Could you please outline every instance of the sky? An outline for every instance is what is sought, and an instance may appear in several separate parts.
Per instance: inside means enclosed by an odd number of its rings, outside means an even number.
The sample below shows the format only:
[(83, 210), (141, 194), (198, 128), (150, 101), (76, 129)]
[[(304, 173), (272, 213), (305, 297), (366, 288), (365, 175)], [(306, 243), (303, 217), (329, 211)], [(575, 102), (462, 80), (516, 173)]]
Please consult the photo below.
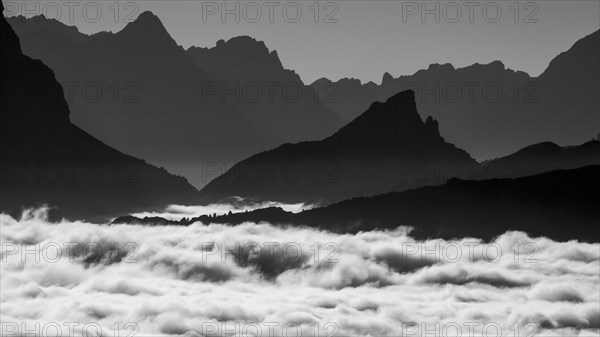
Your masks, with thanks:
[(276, 50), (285, 67), (296, 71), (307, 84), (323, 76), (333, 80), (345, 77), (380, 83), (384, 73), (388, 72), (395, 76), (411, 74), (434, 63), (450, 63), (458, 67), (499, 60), (512, 69), (525, 71), (534, 76), (539, 75), (556, 55), (566, 50), (579, 39), (600, 28), (600, 0), (491, 1), (402, 1), (398, 0), (288, 1), (198, 1), (190, 0), (98, 1), (94, 2), (60, 1), (4, 0), (6, 16), (44, 14), (70, 25), (76, 25), (84, 34), (107, 30), (118, 31), (144, 11), (149, 10), (156, 14), (176, 41), (185, 48), (192, 46), (211, 47), (219, 40), (246, 34), (265, 42), (269, 49)]

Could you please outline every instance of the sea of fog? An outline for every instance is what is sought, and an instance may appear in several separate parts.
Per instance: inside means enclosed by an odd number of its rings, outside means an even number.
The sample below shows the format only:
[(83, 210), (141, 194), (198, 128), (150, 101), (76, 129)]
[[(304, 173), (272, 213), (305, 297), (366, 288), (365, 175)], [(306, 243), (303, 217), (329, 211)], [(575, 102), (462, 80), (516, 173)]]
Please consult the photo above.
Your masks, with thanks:
[[(598, 336), (600, 329), (600, 245), (575, 242), (557, 242), (544, 238), (532, 238), (522, 232), (507, 232), (490, 243), (470, 238), (451, 241), (438, 240), (416, 241), (410, 237), (410, 228), (342, 235), (313, 229), (250, 223), (234, 226), (198, 223), (188, 226), (101, 225), (75, 221), (47, 222), (47, 209), (25, 211), (20, 220), (1, 214), (0, 336), (9, 336), (341, 336)], [(174, 217), (206, 211), (172, 206), (163, 213)]]

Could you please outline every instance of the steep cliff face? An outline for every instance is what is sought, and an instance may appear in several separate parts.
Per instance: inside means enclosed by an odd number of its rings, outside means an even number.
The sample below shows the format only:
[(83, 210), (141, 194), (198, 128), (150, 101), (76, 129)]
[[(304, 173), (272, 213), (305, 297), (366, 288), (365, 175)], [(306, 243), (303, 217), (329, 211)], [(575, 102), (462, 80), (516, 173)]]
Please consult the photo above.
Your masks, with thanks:
[(4, 17), (0, 21), (2, 52), (2, 62), (0, 66), (0, 160), (1, 164), (0, 179), (0, 208), (3, 212), (18, 213), (22, 208), (47, 204), (56, 208), (50, 213), (54, 217), (65, 217), (77, 219), (104, 220), (125, 210), (130, 211), (164, 206), (171, 203), (182, 203), (195, 198), (197, 191), (183, 178), (172, 175), (165, 171), (112, 149), (70, 123), (68, 106), (64, 98), (62, 86), (57, 82), (51, 69), (38, 60), (34, 60), (22, 54), (19, 41)]
[(429, 184), (440, 184), (456, 172), (459, 176), (478, 165), (466, 152), (446, 142), (440, 135), (437, 121), (430, 117), (424, 123), (416, 110), (414, 92), (409, 90), (396, 94), (384, 102), (375, 102), (361, 115), (331, 136), (321, 141), (284, 145), (272, 150), (258, 154), (243, 161), (205, 187), (201, 192), (205, 201), (214, 201), (231, 196), (254, 197), (289, 202), (317, 202), (328, 203), (348, 198), (408, 189)]
[(453, 159), (469, 161), (470, 157), (465, 151), (459, 150), (451, 144), (447, 143), (440, 135), (438, 122), (430, 116), (423, 122), (417, 110), (414, 91), (408, 90), (394, 95), (383, 102), (375, 102), (362, 114), (323, 142), (334, 143), (341, 147), (355, 148), (366, 148), (370, 151), (391, 148), (394, 155), (404, 151), (405, 155), (416, 155), (429, 157), (438, 160), (440, 155), (445, 157), (454, 155)]

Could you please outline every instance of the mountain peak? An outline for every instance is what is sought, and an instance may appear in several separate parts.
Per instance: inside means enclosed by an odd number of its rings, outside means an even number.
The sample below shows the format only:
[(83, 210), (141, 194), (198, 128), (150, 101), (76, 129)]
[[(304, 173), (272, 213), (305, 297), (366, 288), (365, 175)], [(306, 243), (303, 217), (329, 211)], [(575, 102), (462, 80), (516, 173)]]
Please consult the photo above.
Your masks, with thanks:
[(496, 60), (492, 62), (487, 65), (489, 66), (496, 69), (502, 70), (506, 70), (506, 68), (503, 62), (499, 60)]
[(226, 77), (238, 80), (244, 79), (244, 81), (271, 81), (277, 78), (277, 81), (290, 81), (294, 80), (300, 82), (299, 76), (293, 71), (285, 69), (276, 51), (270, 51), (265, 42), (256, 39), (249, 36), (238, 36), (227, 40), (219, 39), (214, 47), (206, 48), (191, 47), (186, 51), (199, 66), (212, 72), (217, 72)]
[(172, 40), (168, 32), (161, 21), (158, 16), (153, 13), (149, 11), (145, 11), (138, 16), (135, 21), (128, 24), (120, 33), (127, 34), (135, 35), (136, 37), (147, 36), (150, 40), (155, 40), (167, 38)]
[(507, 70), (506, 67), (503, 62), (502, 62), (498, 60), (485, 64), (481, 63), (476, 63), (469, 66), (463, 68), (459, 68), (458, 70), (467, 71), (484, 72), (495, 73), (501, 73)]
[(222, 39), (217, 42), (215, 47), (209, 50), (220, 57), (227, 57), (227, 55), (231, 55), (238, 59), (241, 54), (245, 60), (258, 63), (266, 62), (272, 66), (279, 68), (283, 68), (283, 67), (276, 51), (270, 51), (265, 42), (249, 36), (237, 36), (226, 41)]
[(150, 11), (145, 11), (138, 15), (138, 16), (134, 22), (135, 23), (147, 25), (158, 25), (162, 26), (162, 23), (159, 18), (155, 14)]
[(269, 51), (265, 43), (250, 36), (243, 35), (241, 36), (237, 36), (230, 39), (226, 41), (222, 40), (222, 39), (218, 41), (216, 47), (242, 48), (261, 51), (268, 54)]
[(439, 124), (437, 120), (435, 120), (432, 116), (428, 116), (428, 117), (425, 122), (425, 129), (432, 135), (436, 137), (441, 137), (439, 131)]
[(393, 77), (389, 72), (385, 72), (383, 76), (381, 84), (384, 85), (389, 82), (393, 81), (394, 78)]
[(433, 63), (434, 64), (430, 64), (427, 70), (432, 71), (452, 71), (456, 70), (456, 69), (452, 64), (448, 63), (443, 64)]
[(395, 146), (401, 143), (406, 144), (410, 142), (420, 143), (425, 142), (443, 140), (439, 135), (438, 123), (430, 117), (424, 124), (417, 110), (415, 99), (415, 92), (411, 90), (406, 90), (392, 96), (384, 102), (376, 102), (371, 105), (368, 110), (327, 139), (334, 142), (354, 143), (374, 146)]
[(319, 86), (328, 84), (333, 83), (331, 80), (325, 77), (321, 77), (309, 85), (312, 86)]

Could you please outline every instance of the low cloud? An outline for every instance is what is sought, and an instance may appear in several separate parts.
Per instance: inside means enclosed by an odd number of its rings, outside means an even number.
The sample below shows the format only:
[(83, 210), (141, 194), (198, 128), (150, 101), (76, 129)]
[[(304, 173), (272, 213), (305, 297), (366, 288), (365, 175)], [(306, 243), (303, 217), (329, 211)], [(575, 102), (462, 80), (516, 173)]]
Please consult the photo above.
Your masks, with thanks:
[(356, 234), (336, 234), (314, 229), (247, 223), (236, 226), (197, 223), (187, 226), (100, 225), (82, 222), (48, 223), (42, 210), (30, 210), (20, 220), (1, 214), (1, 319), (4, 336), (17, 336), (39, 324), (41, 335), (53, 335), (51, 329), (41, 330), (56, 323), (66, 332), (65, 322), (77, 322), (76, 332), (93, 336), (97, 329), (105, 336), (113, 336), (118, 328), (122, 337), (135, 331), (135, 336), (221, 336), (225, 331), (237, 331), (237, 335), (282, 336), (308, 335), (331, 336), (419, 336), (435, 330), (438, 336), (455, 335), (469, 336), (469, 328), (476, 337), (485, 332), (491, 336), (498, 327), (506, 335), (531, 335), (532, 331), (544, 336), (597, 336), (600, 328), (600, 245), (573, 241), (560, 243), (544, 238), (530, 238), (526, 233), (509, 232), (488, 243), (475, 239), (415, 241), (407, 230), (361, 232)]
[(246, 199), (239, 197), (233, 197), (221, 202), (215, 203), (204, 206), (170, 205), (162, 212), (138, 212), (131, 215), (142, 218), (145, 217), (161, 217), (170, 220), (179, 220), (184, 217), (191, 218), (203, 215), (211, 215), (215, 214), (220, 215), (226, 214), (231, 211), (235, 213), (238, 212), (252, 211), (258, 209), (270, 207), (278, 207), (289, 212), (296, 213), (314, 208), (316, 205), (303, 203), (289, 204), (271, 201), (258, 201), (250, 199)]

